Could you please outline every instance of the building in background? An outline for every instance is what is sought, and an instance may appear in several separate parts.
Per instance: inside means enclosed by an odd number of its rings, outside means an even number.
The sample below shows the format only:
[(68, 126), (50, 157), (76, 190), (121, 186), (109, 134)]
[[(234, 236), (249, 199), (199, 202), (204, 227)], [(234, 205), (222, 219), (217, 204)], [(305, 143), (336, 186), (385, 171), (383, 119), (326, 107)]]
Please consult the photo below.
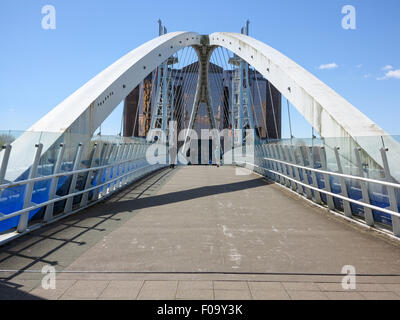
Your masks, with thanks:
[[(281, 93), (258, 72), (250, 67), (249, 74), (249, 79), (251, 95), (251, 101), (256, 132), (261, 139), (281, 139)], [(123, 121), (123, 136), (138, 136), (145, 137), (150, 127), (152, 113), (155, 107), (157, 75), (154, 71), (127, 96), (124, 102)], [(198, 62), (194, 62), (180, 69), (170, 68), (171, 77), (168, 85), (174, 90), (174, 119), (178, 123), (178, 131), (188, 127), (194, 100), (198, 75)], [(231, 128), (232, 94), (232, 78), (234, 70), (226, 70), (210, 61), (209, 72), (209, 81), (212, 109), (219, 129)], [(201, 103), (194, 129), (200, 134), (200, 129), (211, 128), (205, 105)]]

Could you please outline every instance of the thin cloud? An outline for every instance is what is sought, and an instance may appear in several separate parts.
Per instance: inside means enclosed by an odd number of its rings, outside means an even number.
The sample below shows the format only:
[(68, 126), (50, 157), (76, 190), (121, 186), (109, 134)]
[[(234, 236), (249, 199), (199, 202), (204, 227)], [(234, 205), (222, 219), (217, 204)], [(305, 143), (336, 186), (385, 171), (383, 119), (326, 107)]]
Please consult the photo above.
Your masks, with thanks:
[(338, 68), (338, 65), (335, 63), (331, 63), (327, 64), (324, 64), (320, 65), (318, 69), (321, 70), (329, 69), (333, 69)]
[(364, 78), (369, 78), (373, 75), (369, 74), (366, 74), (365, 73)]
[(364, 64), (359, 64), (355, 67), (357, 68), (361, 68), (363, 65)]
[(393, 66), (389, 65), (387, 65), (381, 68), (383, 69), (381, 70), (386, 71), (394, 69), (393, 68)]
[(396, 69), (398, 70), (391, 70), (386, 73), (383, 77), (378, 77), (377, 80), (381, 80), (394, 79), (400, 79), (400, 69)]

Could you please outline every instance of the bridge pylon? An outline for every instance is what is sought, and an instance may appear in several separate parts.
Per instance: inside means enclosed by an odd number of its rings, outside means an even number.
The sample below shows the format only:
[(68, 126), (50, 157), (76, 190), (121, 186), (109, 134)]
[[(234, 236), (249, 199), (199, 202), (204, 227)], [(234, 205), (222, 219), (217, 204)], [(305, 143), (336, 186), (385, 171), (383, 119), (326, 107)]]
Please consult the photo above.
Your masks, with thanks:
[[(246, 141), (246, 137), (245, 130), (255, 130), (254, 118), (252, 109), (250, 88), (249, 75), (249, 64), (244, 60), (235, 54), (228, 62), (236, 68), (233, 74), (232, 85), (232, 112), (231, 117), (232, 133), (232, 146), (234, 147), (243, 145)], [(246, 21), (246, 26), (241, 28), (241, 34), (249, 35), (249, 20)], [(253, 133), (253, 137), (255, 137), (254, 132)]]
[[(177, 57), (171, 56), (159, 66), (156, 69), (153, 73), (153, 82), (156, 77), (156, 89), (155, 102), (154, 102), (151, 114), (151, 124), (147, 136), (147, 141), (154, 141), (156, 136), (164, 142), (166, 142), (168, 135), (169, 121), (174, 120), (174, 110), (175, 92), (172, 79), (172, 66), (179, 62)], [(159, 20), (159, 36), (167, 34), (167, 29), (162, 24), (161, 20)]]

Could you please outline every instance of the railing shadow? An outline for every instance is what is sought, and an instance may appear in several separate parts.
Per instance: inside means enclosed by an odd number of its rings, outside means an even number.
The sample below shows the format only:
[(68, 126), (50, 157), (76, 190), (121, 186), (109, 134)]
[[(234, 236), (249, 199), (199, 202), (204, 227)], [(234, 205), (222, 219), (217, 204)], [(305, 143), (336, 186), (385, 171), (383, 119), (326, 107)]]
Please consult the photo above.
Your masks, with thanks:
[[(107, 199), (107, 202), (103, 202), (76, 214), (56, 222), (46, 227), (41, 228), (29, 234), (15, 240), (0, 247), (0, 285), (7, 286), (6, 291), (14, 290), (18, 291), (18, 286), (12, 285), (11, 280), (16, 278), (28, 270), (34, 270), (40, 272), (41, 267), (46, 264), (56, 267), (58, 266), (62, 267), (63, 263), (57, 259), (52, 259), (52, 255), (63, 249), (68, 250), (66, 246), (73, 245), (84, 246), (88, 244), (80, 239), (91, 231), (104, 232), (108, 230), (102, 227), (107, 221), (120, 221), (120, 218), (116, 217), (122, 211), (116, 212), (108, 212), (106, 208), (101, 208), (108, 203), (118, 202), (120, 198), (136, 189), (138, 186), (151, 182), (136, 196), (139, 198), (149, 189), (155, 185), (169, 174), (171, 170), (165, 169), (159, 171), (155, 181), (152, 181), (154, 174), (148, 176), (143, 178), (129, 186)], [(0, 299), (4, 298), (3, 297), (0, 290)], [(4, 272), (4, 270), (13, 270), (10, 272)], [(85, 221), (85, 225), (81, 224)]]
[(186, 201), (209, 196), (214, 195), (227, 193), (264, 186), (272, 183), (262, 178), (255, 179), (226, 184), (206, 186), (180, 191), (136, 199), (120, 201), (113, 203), (106, 203), (107, 212), (112, 213), (116, 213), (126, 211), (133, 211), (151, 207), (155, 207)]
[(16, 283), (10, 281), (0, 280), (0, 300), (43, 300), (43, 299), (37, 296), (31, 294), (23, 290), (22, 291), (23, 285)]
[[(5, 277), (0, 272), (0, 283), (7, 287), (6, 291), (10, 293), (10, 297), (14, 296), (23, 298), (25, 294), (16, 287), (11, 281), (28, 270), (35, 270), (40, 272), (41, 267), (46, 264), (62, 268), (67, 265), (61, 259), (54, 259), (54, 254), (63, 250), (71, 250), (71, 246), (84, 246), (89, 245), (81, 238), (91, 232), (107, 232), (107, 227), (102, 226), (108, 221), (119, 221), (118, 214), (125, 212), (135, 212), (141, 209), (153, 207), (161, 207), (168, 204), (176, 203), (213, 195), (229, 193), (242, 190), (260, 187), (271, 183), (261, 178), (225, 184), (206, 186), (164, 194), (142, 197), (145, 193), (175, 170), (165, 169), (159, 172), (155, 180), (153, 174), (122, 190), (102, 203), (40, 229), (0, 247), (0, 270), (11, 269), (10, 266), (19, 266)], [(149, 184), (137, 193), (133, 199), (126, 200), (126, 196), (137, 190), (137, 186)], [(3, 298), (0, 290), (0, 299)], [(27, 297), (30, 299), (35, 297)]]

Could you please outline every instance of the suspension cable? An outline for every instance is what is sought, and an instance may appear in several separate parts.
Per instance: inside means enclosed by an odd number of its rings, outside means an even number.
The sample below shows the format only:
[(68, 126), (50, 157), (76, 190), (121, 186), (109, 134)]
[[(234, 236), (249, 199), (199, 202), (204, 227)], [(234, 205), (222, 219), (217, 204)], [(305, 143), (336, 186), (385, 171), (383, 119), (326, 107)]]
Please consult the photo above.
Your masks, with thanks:
[(183, 120), (183, 127), (185, 127), (185, 120), (184, 109), (186, 99), (184, 96), (187, 89), (192, 87), (193, 78), (195, 77), (195, 72), (191, 72), (193, 71), (195, 67), (195, 63), (191, 63), (194, 51), (195, 50), (191, 50), (190, 56), (184, 65), (181, 69), (181, 74), (183, 74), (183, 68), (188, 66), (190, 63), (190, 65), (185, 73), (189, 75), (185, 81), (184, 82), (182, 78), (181, 93), (181, 94), (177, 103), (182, 103), (182, 111), (179, 117), (180, 122), (182, 118)]
[(138, 120), (138, 112), (141, 104), (142, 98), (142, 90), (141, 90), (143, 86), (140, 83), (139, 86), (139, 94), (138, 103), (136, 109), (136, 113), (134, 121), (134, 125), (132, 135), (133, 137), (135, 134), (136, 124)]
[(292, 143), (293, 136), (292, 131), (291, 121), (290, 110), (289, 105), (289, 101), (286, 97), (287, 103), (288, 117), (289, 125), (290, 133), (291, 145)]
[(274, 124), (276, 133), (276, 139), (278, 139), (278, 134), (277, 123), (275, 113), (274, 103), (273, 100), (271, 90), (270, 82), (268, 80), (269, 93), (272, 106), (273, 116), (274, 120)]
[(260, 105), (262, 111), (262, 115), (267, 138), (269, 141), (269, 137), (268, 130), (266, 120), (266, 109), (264, 114), (264, 111), (262, 103), (260, 90), (258, 80), (258, 75), (256, 70), (255, 72), (255, 77), (256, 83), (258, 94)]

